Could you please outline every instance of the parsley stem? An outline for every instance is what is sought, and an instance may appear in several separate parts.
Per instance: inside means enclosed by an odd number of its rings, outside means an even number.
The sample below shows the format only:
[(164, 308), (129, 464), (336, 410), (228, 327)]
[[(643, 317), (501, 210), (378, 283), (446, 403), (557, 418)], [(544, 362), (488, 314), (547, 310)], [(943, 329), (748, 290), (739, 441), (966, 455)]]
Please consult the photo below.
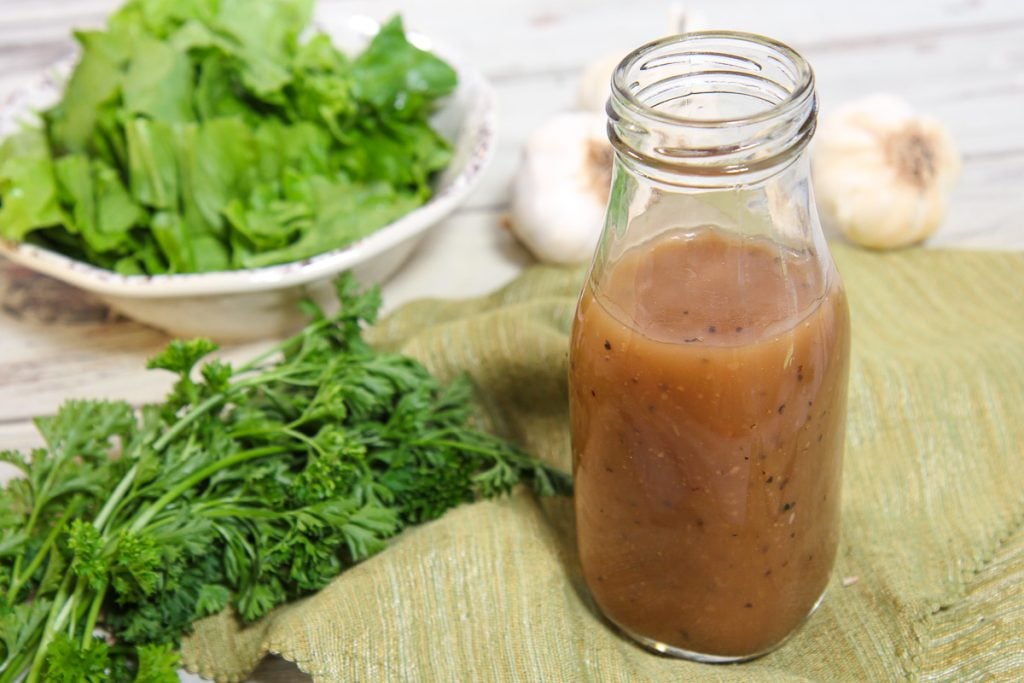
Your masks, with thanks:
[(306, 445), (320, 455), (324, 454), (323, 448), (312, 438), (303, 433), (289, 427), (276, 427), (273, 429), (268, 429), (264, 428), (245, 430), (230, 433), (230, 436), (235, 439), (254, 436), (265, 435), (277, 435), (282, 434), (290, 437)]
[(285, 448), (278, 446), (267, 446), (238, 452), (217, 461), (198, 471), (179, 483), (150, 505), (137, 517), (128, 530), (132, 533), (137, 533), (142, 530), (151, 519), (165, 507), (190, 488), (219, 471), (240, 463), (259, 458), (286, 452)]
[(22, 588), (33, 576), (51, 549), (60, 533), (64, 529), (65, 523), (71, 515), (75, 513), (80, 506), (76, 500), (65, 512), (53, 526), (28, 567), (22, 572), (14, 574), (6, 596), (8, 605), (13, 605), (15, 599)]
[[(66, 454), (61, 453), (65, 457), (53, 457), (53, 463), (41, 487), (33, 487), (33, 506), (25, 528), (26, 534), (31, 535), (40, 514), (50, 501), (46, 495), (52, 487), (55, 481), (57, 473), (67, 459)], [(15, 559), (13, 570), (15, 577), (20, 573), (22, 557), (18, 555)], [(68, 440), (71, 440), (69, 435)]]
[(236, 374), (247, 372), (255, 368), (261, 363), (274, 355), (283, 351), (300, 339), (314, 334), (324, 327), (334, 322), (331, 318), (323, 318), (312, 323), (301, 332), (291, 337), (276, 344), (257, 356), (251, 359), (236, 369)]
[(489, 448), (480, 446), (476, 446), (462, 442), (444, 439), (428, 439), (415, 441), (415, 445), (436, 445), (443, 446), (458, 450), (490, 456), (497, 458), (502, 458), (505, 454), (501, 451), (495, 448)]
[(124, 496), (127, 490), (132, 484), (138, 472), (138, 465), (134, 464), (125, 474), (106, 502), (94, 521), (93, 525), (97, 530), (102, 532), (107, 520)]
[(54, 636), (63, 626), (65, 621), (74, 607), (81, 594), (84, 584), (81, 579), (77, 580), (75, 590), (69, 598), (67, 592), (74, 572), (68, 572), (59, 588), (51, 609), (27, 677), (24, 683), (36, 683), (39, 678), (48, 647)]
[(180, 419), (153, 444), (153, 449), (159, 452), (164, 448), (189, 425), (212, 408), (225, 400), (227, 396), (227, 392), (223, 392), (212, 396), (196, 406)]
[[(4, 663), (0, 664), (0, 683), (10, 683), (24, 678), (25, 669), (29, 662), (29, 656), (32, 652), (31, 646), (32, 642), (27, 643), (28, 647), (21, 652), (15, 654), (13, 658)], [(33, 639), (39, 634), (34, 633)]]
[(238, 382), (223, 392), (213, 395), (197, 405), (181, 418), (153, 444), (153, 448), (156, 452), (162, 450), (187, 427), (213, 408), (227, 400), (230, 394), (238, 390), (265, 383), (273, 379), (284, 378), (288, 376), (289, 372), (281, 373), (268, 372), (266, 374)]
[(98, 618), (107, 590), (107, 583), (105, 579), (101, 587), (96, 593), (91, 603), (82, 634), (82, 645), (83, 649), (89, 646), (93, 638), (93, 634)]

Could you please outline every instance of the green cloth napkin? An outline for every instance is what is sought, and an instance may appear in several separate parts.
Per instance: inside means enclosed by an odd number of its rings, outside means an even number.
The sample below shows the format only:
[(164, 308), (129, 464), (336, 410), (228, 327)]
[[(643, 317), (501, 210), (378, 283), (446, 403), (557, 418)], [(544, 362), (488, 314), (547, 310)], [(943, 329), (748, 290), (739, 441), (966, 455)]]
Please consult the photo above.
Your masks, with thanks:
[[(188, 669), (225, 681), (243, 680), (266, 652), (278, 653), (320, 681), (685, 681), (692, 680), (827, 681), (1024, 679), (1024, 254), (908, 250), (884, 255), (835, 246), (835, 257), (847, 284), (852, 309), (853, 345), (841, 544), (834, 576), (823, 606), (786, 646), (754, 662), (735, 666), (708, 666), (651, 655), (608, 628), (587, 597), (575, 553), (571, 499), (536, 499), (522, 487), (508, 498), (465, 506), (395, 539), (390, 549), (343, 574), (324, 590), (243, 629), (229, 613), (203, 620), (182, 648)], [(424, 301), (405, 306), (372, 331), (374, 343), (413, 354), (443, 378), (470, 371), (487, 425), (562, 467), (570, 466), (566, 384), (567, 334), (582, 272), (536, 267), (492, 296), (472, 301)]]

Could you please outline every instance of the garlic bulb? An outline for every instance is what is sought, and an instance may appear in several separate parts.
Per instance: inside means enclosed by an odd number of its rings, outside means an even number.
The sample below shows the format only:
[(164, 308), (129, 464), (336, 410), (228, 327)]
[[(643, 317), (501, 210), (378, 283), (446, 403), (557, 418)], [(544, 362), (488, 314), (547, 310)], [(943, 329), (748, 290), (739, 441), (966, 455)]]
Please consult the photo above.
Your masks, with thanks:
[(960, 159), (948, 130), (939, 121), (915, 114), (907, 103), (892, 95), (874, 95), (838, 108), (831, 116), (823, 118), (817, 133), (813, 158), (813, 178), (815, 193), (823, 218), (836, 227), (851, 241), (872, 248), (900, 247), (922, 241), (935, 231), (945, 215), (948, 195), (960, 171)]
[[(604, 112), (607, 101), (610, 95), (610, 86), (613, 73), (618, 64), (626, 56), (626, 51), (607, 54), (588, 65), (584, 71), (578, 88), (577, 105), (579, 109), (587, 111)], [(667, 34), (678, 34), (706, 29), (708, 23), (704, 14), (698, 11), (685, 9), (681, 4), (675, 3), (669, 7)]]
[(613, 154), (606, 136), (604, 115), (591, 112), (572, 112), (557, 115), (538, 128), (527, 141), (521, 166), (514, 182), (511, 210), (511, 230), (540, 261), (563, 264), (579, 263), (590, 259), (600, 236), (609, 191)]
[(589, 64), (584, 71), (579, 86), (577, 99), (579, 109), (587, 111), (604, 112), (610, 93), (611, 78), (615, 68), (626, 54), (610, 53)]

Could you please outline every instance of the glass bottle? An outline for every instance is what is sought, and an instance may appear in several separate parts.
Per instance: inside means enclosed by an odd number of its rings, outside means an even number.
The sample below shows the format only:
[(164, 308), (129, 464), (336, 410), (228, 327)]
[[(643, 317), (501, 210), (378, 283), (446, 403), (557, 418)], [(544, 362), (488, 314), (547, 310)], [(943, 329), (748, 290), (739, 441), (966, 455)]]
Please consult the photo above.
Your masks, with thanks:
[(702, 661), (723, 662), (754, 658), (780, 645), (820, 603), (831, 571), (837, 544), (849, 350), (847, 301), (814, 208), (806, 149), (816, 126), (816, 100), (812, 69), (792, 48), (760, 36), (731, 32), (701, 32), (671, 37), (643, 46), (625, 58), (614, 72), (608, 130), (616, 154), (605, 227), (574, 318), (570, 356), (570, 394), (578, 547), (586, 581), (600, 610), (627, 635), (658, 652)]

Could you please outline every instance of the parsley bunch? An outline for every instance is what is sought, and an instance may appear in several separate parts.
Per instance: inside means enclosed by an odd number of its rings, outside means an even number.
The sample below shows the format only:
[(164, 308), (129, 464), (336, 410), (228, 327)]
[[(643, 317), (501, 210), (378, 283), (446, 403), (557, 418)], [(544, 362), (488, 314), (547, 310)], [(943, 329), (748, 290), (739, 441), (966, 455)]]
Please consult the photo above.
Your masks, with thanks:
[(377, 353), (361, 338), (362, 323), (374, 321), (380, 302), (377, 291), (360, 291), (348, 275), (337, 281), (341, 312), (330, 317), (310, 306), (315, 319), (302, 333), (237, 369), (219, 360), (199, 363), (217, 347), (207, 340), (174, 341), (148, 365), (178, 374), (178, 380), (165, 402), (135, 411), (125, 402), (68, 401), (55, 416), (35, 420), (47, 446), (25, 455), (7, 450), (0, 457), (25, 475), (8, 483), (0, 495), (0, 683), (8, 683), (27, 673), (26, 680), (175, 682), (178, 644), (193, 622), (231, 606), (244, 621), (256, 620), (281, 603), (322, 588), (346, 568), (384, 549), (386, 540), (406, 526), (437, 518), (454, 505), (504, 493), (525, 477), (543, 494), (568, 491), (568, 478), (498, 438), (469, 428), (470, 387), (464, 379), (444, 387), (418, 362), (402, 355)]

